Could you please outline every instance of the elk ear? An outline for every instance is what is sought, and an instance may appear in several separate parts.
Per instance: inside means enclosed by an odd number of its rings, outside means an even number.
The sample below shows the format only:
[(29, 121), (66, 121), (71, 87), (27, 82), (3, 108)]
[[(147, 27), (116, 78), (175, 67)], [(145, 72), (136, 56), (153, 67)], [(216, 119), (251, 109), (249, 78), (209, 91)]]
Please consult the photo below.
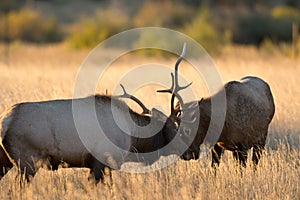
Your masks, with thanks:
[(153, 117), (156, 119), (160, 120), (161, 121), (166, 122), (168, 118), (164, 113), (155, 108), (152, 108), (151, 112)]

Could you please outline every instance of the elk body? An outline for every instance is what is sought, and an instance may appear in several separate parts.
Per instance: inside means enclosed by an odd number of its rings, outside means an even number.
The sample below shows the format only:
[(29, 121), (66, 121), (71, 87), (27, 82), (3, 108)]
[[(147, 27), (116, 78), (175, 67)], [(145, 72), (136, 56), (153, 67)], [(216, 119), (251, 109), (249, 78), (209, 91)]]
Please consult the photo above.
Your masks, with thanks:
[[(115, 107), (118, 118), (122, 120), (124, 124), (130, 126), (132, 120), (139, 126), (147, 125), (151, 121), (155, 121), (163, 127), (157, 134), (158, 140), (152, 143), (159, 146), (169, 143), (176, 133), (176, 124), (167, 124), (171, 121), (163, 121), (166, 117), (162, 113), (154, 111), (154, 115), (148, 116), (139, 114), (133, 111), (122, 101), (113, 97), (99, 95), (80, 99), (60, 100), (18, 104), (7, 110), (2, 116), (1, 136), (2, 140), (0, 157), (1, 159), (1, 168), (8, 168), (12, 167), (12, 162), (19, 163), (20, 170), (28, 175), (35, 175), (36, 169), (44, 165), (56, 169), (62, 162), (66, 162), (70, 167), (85, 167), (90, 168), (97, 181), (103, 178), (103, 173), (106, 165), (92, 155), (97, 155), (98, 158), (106, 159), (105, 148), (101, 149), (101, 145), (106, 146), (101, 141), (97, 141), (88, 149), (96, 149), (96, 152), (89, 152), (82, 142), (76, 130), (72, 113), (72, 101), (78, 101), (82, 103), (82, 110), (87, 109), (95, 98), (95, 107), (98, 119), (104, 132), (114, 144), (129, 152), (132, 146), (137, 145), (128, 134), (124, 133), (115, 122), (112, 113), (111, 106)], [(121, 155), (120, 152), (107, 152), (117, 161), (122, 162), (117, 164), (118, 168), (126, 159), (126, 155)], [(83, 118), (83, 124), (90, 132), (85, 133), (93, 135), (93, 127), (89, 127), (89, 118)], [(125, 114), (128, 109), (131, 117), (130, 120)], [(128, 130), (132, 133), (137, 130)], [(112, 99), (115, 99), (112, 105)]]
[[(255, 165), (257, 164), (265, 145), (268, 132), (268, 128), (275, 111), (275, 105), (269, 85), (264, 81), (257, 77), (245, 77), (238, 81), (232, 81), (227, 83), (224, 87), (226, 95), (226, 113), (225, 122), (220, 136), (217, 142), (212, 149), (212, 166), (219, 165), (220, 160), (223, 149), (233, 151), (233, 156), (244, 166), (246, 166), (247, 154), (248, 150), (253, 147), (253, 154), (252, 159)], [(200, 117), (198, 126), (196, 136), (189, 148), (181, 157), (186, 160), (195, 159), (199, 157), (200, 148), (199, 147), (203, 142), (208, 130), (211, 119), (212, 98), (218, 97), (218, 93), (213, 96), (208, 98), (204, 98), (197, 102), (190, 102), (184, 105), (184, 107), (191, 107), (196, 104), (198, 104), (198, 112)]]

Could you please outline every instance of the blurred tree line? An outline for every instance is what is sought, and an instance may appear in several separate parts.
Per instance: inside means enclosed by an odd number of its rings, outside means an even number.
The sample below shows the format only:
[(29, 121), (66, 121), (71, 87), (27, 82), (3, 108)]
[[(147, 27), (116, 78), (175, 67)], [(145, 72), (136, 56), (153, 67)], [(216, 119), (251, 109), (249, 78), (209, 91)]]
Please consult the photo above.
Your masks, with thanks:
[(300, 23), (300, 0), (294, 0), (175, 0), (111, 0), (113, 1), (102, 0), (0, 0), (0, 41), (18, 41), (42, 43), (65, 41), (73, 47), (78, 48), (93, 47), (103, 40), (117, 33), (131, 28), (147, 26), (157, 26), (175, 29), (184, 33), (195, 39), (207, 49), (216, 49), (216, 47), (231, 43), (248, 44), (260, 45), (266, 40), (270, 41), (275, 44), (282, 42), (290, 42), (292, 39), (292, 23)]

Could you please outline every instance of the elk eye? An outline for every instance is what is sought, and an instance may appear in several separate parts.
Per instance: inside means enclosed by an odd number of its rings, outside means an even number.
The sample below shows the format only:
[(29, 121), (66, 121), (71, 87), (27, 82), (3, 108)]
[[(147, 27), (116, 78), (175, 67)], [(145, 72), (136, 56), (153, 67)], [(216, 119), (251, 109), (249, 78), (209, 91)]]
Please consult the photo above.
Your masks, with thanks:
[(184, 133), (186, 136), (190, 136), (191, 132), (191, 129), (187, 127), (184, 128)]

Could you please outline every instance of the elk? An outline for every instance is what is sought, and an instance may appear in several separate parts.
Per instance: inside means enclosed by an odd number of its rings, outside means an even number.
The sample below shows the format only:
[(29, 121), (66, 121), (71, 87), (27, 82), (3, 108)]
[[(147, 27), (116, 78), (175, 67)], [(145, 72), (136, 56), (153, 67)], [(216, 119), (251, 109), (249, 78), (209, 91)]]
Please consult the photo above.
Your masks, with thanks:
[[(274, 101), (272, 95), (269, 85), (264, 81), (257, 77), (249, 76), (243, 78), (239, 81), (231, 81), (224, 85), (226, 96), (226, 107), (225, 122), (220, 135), (217, 141), (212, 148), (212, 166), (215, 167), (219, 165), (221, 156), (223, 150), (228, 150), (233, 152), (233, 157), (237, 160), (239, 164), (245, 167), (247, 159), (247, 151), (253, 147), (252, 162), (257, 166), (263, 150), (265, 146), (269, 125), (274, 115), (275, 109)], [(190, 119), (197, 118), (193, 120), (199, 124), (196, 124), (197, 130), (196, 136), (186, 152), (181, 156), (183, 160), (199, 159), (200, 147), (207, 135), (208, 129), (211, 122), (212, 110), (212, 102), (213, 98), (218, 98), (219, 92), (209, 98), (203, 98), (199, 101), (194, 101), (183, 104), (183, 108), (190, 108), (189, 112), (185, 113)], [(184, 122), (180, 122), (186, 124), (182, 127), (190, 126)], [(180, 107), (179, 103), (176, 108), (177, 109), (181, 108)], [(179, 132), (185, 132), (182, 128)]]
[[(16, 166), (24, 173), (27, 180), (29, 176), (34, 176), (38, 168), (45, 166), (55, 171), (62, 162), (67, 163), (69, 167), (86, 167), (90, 169), (90, 174), (95, 177), (96, 183), (103, 179), (104, 170), (108, 165), (100, 161), (108, 159), (108, 154), (117, 162), (114, 168), (119, 168), (127, 160), (126, 156), (117, 151), (110, 152), (103, 141), (99, 140), (95, 140), (98, 129), (92, 124), (90, 124), (91, 118), (88, 111), (94, 109), (97, 116), (97, 120), (106, 136), (116, 145), (127, 152), (131, 152), (146, 153), (155, 151), (170, 143), (177, 134), (178, 125), (175, 121), (176, 113), (173, 107), (169, 118), (161, 112), (155, 109), (149, 110), (144, 106), (140, 100), (126, 92), (124, 87), (121, 84), (124, 94), (118, 96), (96, 95), (83, 98), (60, 100), (54, 100), (39, 102), (28, 102), (16, 104), (5, 111), (0, 115), (1, 124), (0, 125), (1, 136), (0, 145), (0, 176), (5, 175), (7, 169)], [(78, 105), (81, 112), (80, 123), (86, 135), (92, 137), (88, 147), (84, 145), (79, 136), (72, 111), (72, 105), (74, 102)], [(161, 128), (156, 134), (148, 138), (138, 138), (140, 129), (133, 128), (132, 121), (139, 127), (145, 126), (152, 122)], [(139, 104), (143, 110), (142, 115), (129, 108), (127, 104), (119, 98), (130, 98)], [(116, 114), (118, 119), (126, 127), (130, 134), (125, 133), (125, 131), (119, 127), (113, 116), (112, 109)], [(161, 154), (166, 155), (177, 153), (178, 142), (174, 144), (172, 150)], [(185, 49), (175, 65), (178, 65), (183, 58)], [(172, 106), (174, 103), (174, 96), (171, 101)], [(184, 142), (179, 145), (186, 145)], [(180, 98), (178, 94), (175, 95)]]
[[(1, 134), (2, 140), (0, 158), (2, 167), (8, 168), (12, 167), (12, 163), (18, 163), (22, 173), (25, 172), (27, 179), (29, 175), (34, 176), (37, 168), (43, 165), (54, 170), (63, 162), (67, 163), (71, 167), (86, 167), (91, 169), (89, 173), (93, 174), (97, 182), (103, 178), (104, 167), (109, 167), (101, 162), (92, 154), (86, 149), (78, 135), (73, 119), (71, 105), (73, 101), (79, 101), (85, 104), (82, 109), (85, 109), (95, 98), (97, 116), (102, 128), (107, 136), (118, 146), (129, 152), (134, 147), (140, 151), (149, 151), (154, 150), (169, 143), (176, 134), (176, 125), (169, 120), (165, 121), (167, 117), (162, 113), (154, 109), (151, 111), (152, 115), (139, 114), (130, 109), (125, 103), (115, 97), (98, 95), (85, 98), (69, 100), (59, 100), (17, 104), (10, 109), (6, 111), (2, 117), (2, 127)], [(142, 149), (138, 139), (133, 140), (133, 138), (120, 129), (114, 120), (111, 109), (112, 98), (114, 101), (114, 105), (118, 110), (118, 117), (122, 119), (129, 127), (131, 123), (125, 112), (129, 110), (131, 119), (139, 126), (144, 126), (154, 121), (163, 127), (149, 142), (148, 149)], [(101, 149), (101, 145), (106, 145), (99, 142), (89, 149), (95, 148), (99, 151), (93, 153), (101, 157), (105, 157), (106, 148)], [(111, 156), (118, 161), (126, 161), (126, 155), (120, 155), (116, 152), (109, 152), (107, 153), (115, 153)], [(90, 130), (88, 119), (82, 119), (88, 130)], [(123, 163), (117, 163), (117, 168)], [(130, 130), (132, 133), (136, 130)], [(147, 148), (147, 146), (142, 147)]]

